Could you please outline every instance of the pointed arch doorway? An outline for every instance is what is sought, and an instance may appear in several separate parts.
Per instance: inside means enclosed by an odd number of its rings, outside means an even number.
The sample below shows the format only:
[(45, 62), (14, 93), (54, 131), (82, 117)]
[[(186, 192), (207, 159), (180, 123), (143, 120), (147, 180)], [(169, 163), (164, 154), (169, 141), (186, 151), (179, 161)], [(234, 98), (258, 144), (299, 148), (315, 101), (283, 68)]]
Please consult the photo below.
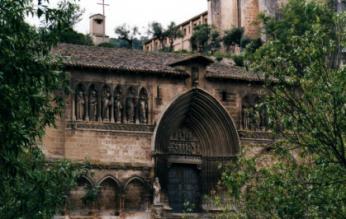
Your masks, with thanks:
[(156, 176), (159, 177), (163, 191), (166, 195), (173, 212), (197, 212), (202, 211), (201, 205), (203, 196), (211, 191), (216, 185), (221, 173), (218, 167), (221, 163), (229, 162), (237, 156), (240, 150), (238, 134), (235, 125), (228, 113), (216, 99), (206, 92), (198, 88), (193, 89), (178, 97), (163, 114), (155, 131), (154, 144), (155, 168)]

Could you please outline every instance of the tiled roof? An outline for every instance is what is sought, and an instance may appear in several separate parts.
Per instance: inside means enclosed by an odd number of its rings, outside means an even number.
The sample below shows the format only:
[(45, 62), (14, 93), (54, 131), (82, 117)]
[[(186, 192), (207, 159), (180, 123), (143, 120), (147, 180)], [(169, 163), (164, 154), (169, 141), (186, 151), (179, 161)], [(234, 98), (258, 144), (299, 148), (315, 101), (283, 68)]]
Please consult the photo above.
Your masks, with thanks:
[[(185, 77), (189, 77), (188, 73), (180, 71), (169, 65), (188, 58), (188, 56), (173, 53), (153, 52), (146, 52), (138, 50), (119, 49), (90, 46), (75, 45), (69, 44), (60, 44), (55, 48), (53, 50), (53, 54), (57, 54), (63, 57), (64, 64), (69, 67), (80, 68), (85, 68), (100, 69), (131, 72), (178, 76)], [(260, 81), (263, 80), (255, 74), (249, 72), (242, 68), (229, 64), (215, 63), (208, 66), (206, 77), (210, 79), (223, 79), (253, 81)]]
[(86, 46), (67, 44), (60, 44), (55, 48), (53, 49), (53, 53), (63, 57), (63, 61), (66, 66), (75, 67), (95, 68), (112, 70), (116, 70), (134, 72), (142, 72), (162, 74), (167, 74), (179, 76), (189, 76), (187, 73), (175, 70), (174, 68), (169, 66), (168, 64), (176, 61), (183, 57), (175, 54), (161, 53), (151, 53), (137, 50), (121, 49), (108, 48), (92, 46)]
[(214, 63), (208, 67), (206, 77), (208, 79), (213, 79), (226, 80), (224, 79), (231, 80), (239, 80), (246, 81), (259, 82), (264, 81), (264, 76), (259, 74), (258, 74), (248, 71), (244, 68), (233, 65), (228, 64)]

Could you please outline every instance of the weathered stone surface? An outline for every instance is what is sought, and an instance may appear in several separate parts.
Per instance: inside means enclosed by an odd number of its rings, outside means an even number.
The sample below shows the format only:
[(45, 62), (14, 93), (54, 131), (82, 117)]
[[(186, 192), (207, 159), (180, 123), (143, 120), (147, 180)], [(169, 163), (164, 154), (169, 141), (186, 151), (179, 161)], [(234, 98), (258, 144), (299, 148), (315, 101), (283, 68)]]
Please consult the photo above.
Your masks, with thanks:
[[(57, 119), (57, 128), (47, 128), (42, 144), (46, 156), (50, 159), (65, 158), (77, 163), (90, 161), (92, 169), (76, 190), (71, 192), (71, 209), (65, 214), (77, 218), (150, 218), (153, 194), (152, 183), (160, 166), (166, 172), (175, 165), (193, 165), (195, 173), (203, 173), (201, 193), (212, 185), (212, 181), (203, 181), (203, 179), (217, 177), (216, 166), (232, 160), (239, 153), (240, 146), (247, 149), (247, 156), (254, 156), (263, 150), (263, 145), (270, 145), (273, 140), (271, 135), (263, 131), (242, 130), (243, 103), (248, 95), (263, 95), (261, 80), (241, 69), (213, 64), (207, 67), (196, 59), (185, 57), (185, 61), (174, 68), (169, 66), (174, 74), (168, 77), (166, 73), (146, 74), (150, 64), (143, 66), (146, 71), (141, 71), (141, 63), (136, 67), (140, 71), (111, 71), (103, 65), (82, 68), (78, 67), (70, 69), (71, 84), (73, 92), (66, 99), (65, 114)], [(109, 88), (112, 102), (116, 96), (125, 105), (128, 88), (133, 87), (134, 120), (130, 122), (124, 120), (116, 121), (114, 112), (110, 114), (108, 120), (101, 117), (103, 91), (105, 87)], [(97, 90), (97, 118), (92, 122), (86, 117), (77, 119), (75, 110), (78, 103), (75, 95), (81, 85), (86, 93), (86, 112), (90, 107), (88, 92), (91, 88)], [(102, 59), (107, 59), (112, 52), (101, 53), (107, 50), (94, 48), (90, 50), (84, 47), (82, 51), (75, 50), (69, 52), (82, 64), (95, 55), (91, 53), (88, 59), (84, 59), (88, 51), (98, 53), (98, 64), (104, 63)], [(100, 186), (100, 197), (90, 206), (84, 206), (80, 199), (85, 195), (87, 186), (95, 187)], [(160, 151), (156, 139), (163, 143), (166, 138), (170, 141), (182, 141), (172, 145), (180, 147), (177, 154), (173, 154), (174, 150)], [(163, 207), (169, 209), (169, 198), (166, 194), (166, 180), (161, 178)], [(180, 59), (164, 59), (170, 55), (161, 56), (162, 64), (176, 62)], [(142, 87), (146, 89), (145, 105), (140, 105)], [(165, 155), (170, 162), (157, 163), (157, 156)], [(204, 156), (209, 158), (201, 157), (201, 150), (197, 149), (199, 143), (203, 144)], [(121, 59), (132, 59), (131, 52), (126, 52)], [(193, 80), (190, 76), (192, 69), (198, 70)], [(178, 133), (174, 138), (170, 135), (164, 137), (165, 133), (171, 134)], [(264, 165), (272, 160), (269, 158), (263, 161)], [(118, 96), (119, 86), (123, 91)], [(190, 150), (182, 147), (196, 147)], [(147, 54), (140, 53), (145, 59)], [(216, 78), (215, 73), (223, 76)], [(234, 75), (231, 77), (224, 77), (224, 75)], [(109, 108), (112, 112), (115, 105)], [(162, 136), (156, 138), (159, 132)], [(190, 154), (180, 154), (188, 151)], [(73, 49), (81, 47), (67, 47)], [(135, 59), (130, 62), (135, 64)], [(147, 114), (145, 119), (143, 112)], [(161, 145), (163, 149), (168, 147)], [(181, 77), (175, 75), (186, 75)], [(224, 142), (234, 142), (229, 144)]]

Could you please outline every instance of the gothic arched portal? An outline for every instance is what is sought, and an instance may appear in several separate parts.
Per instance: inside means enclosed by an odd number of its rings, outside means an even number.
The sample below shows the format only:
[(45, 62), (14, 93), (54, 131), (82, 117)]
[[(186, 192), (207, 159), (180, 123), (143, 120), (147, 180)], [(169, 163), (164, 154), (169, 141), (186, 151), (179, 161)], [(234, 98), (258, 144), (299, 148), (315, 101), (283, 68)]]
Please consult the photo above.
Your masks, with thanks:
[(194, 211), (201, 211), (201, 197), (214, 189), (221, 173), (219, 167), (220, 163), (224, 163), (228, 162), (237, 156), (240, 150), (239, 139), (237, 131), (233, 121), (228, 113), (216, 99), (206, 92), (198, 88), (194, 88), (176, 99), (169, 107), (163, 115), (156, 129), (154, 140), (155, 142), (155, 162), (156, 174), (159, 178), (162, 185), (163, 192), (168, 196), (169, 203), (174, 212), (182, 212), (188, 209)]

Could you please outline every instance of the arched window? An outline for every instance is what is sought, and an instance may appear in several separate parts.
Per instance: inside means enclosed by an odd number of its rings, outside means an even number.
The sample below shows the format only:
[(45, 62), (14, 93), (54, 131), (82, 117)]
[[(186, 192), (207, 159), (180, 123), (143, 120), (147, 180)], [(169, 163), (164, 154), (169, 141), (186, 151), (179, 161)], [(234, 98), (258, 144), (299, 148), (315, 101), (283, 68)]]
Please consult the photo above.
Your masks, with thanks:
[(111, 90), (109, 86), (105, 85), (102, 91), (102, 101), (101, 106), (102, 114), (102, 120), (105, 121), (109, 121), (111, 120), (112, 100)]
[(84, 177), (80, 177), (77, 181), (77, 187), (70, 192), (70, 195), (68, 203), (68, 207), (72, 215), (88, 215), (89, 213), (89, 207), (83, 200), (87, 193), (88, 188), (92, 186), (91, 182), (86, 178)]
[(86, 112), (86, 99), (85, 90), (82, 84), (79, 84), (76, 89), (75, 92), (75, 116), (77, 120), (85, 120)]
[(97, 121), (98, 119), (98, 94), (96, 89), (94, 85), (91, 85), (89, 89), (89, 120), (92, 121)]
[(99, 205), (103, 215), (119, 215), (120, 192), (120, 190), (119, 185), (117, 181), (111, 177), (106, 177), (100, 184), (100, 188)]
[(139, 178), (135, 178), (131, 180), (130, 180), (128, 184), (126, 185), (125, 190), (125, 207), (126, 211), (141, 211), (145, 210), (148, 206), (148, 191), (147, 191), (145, 186), (144, 181)]
[(146, 89), (144, 88), (143, 87), (140, 91), (139, 96), (138, 106), (138, 110), (139, 116), (138, 114), (139, 122), (143, 124), (149, 123), (148, 122), (148, 114), (149, 116), (148, 109), (148, 94)]

